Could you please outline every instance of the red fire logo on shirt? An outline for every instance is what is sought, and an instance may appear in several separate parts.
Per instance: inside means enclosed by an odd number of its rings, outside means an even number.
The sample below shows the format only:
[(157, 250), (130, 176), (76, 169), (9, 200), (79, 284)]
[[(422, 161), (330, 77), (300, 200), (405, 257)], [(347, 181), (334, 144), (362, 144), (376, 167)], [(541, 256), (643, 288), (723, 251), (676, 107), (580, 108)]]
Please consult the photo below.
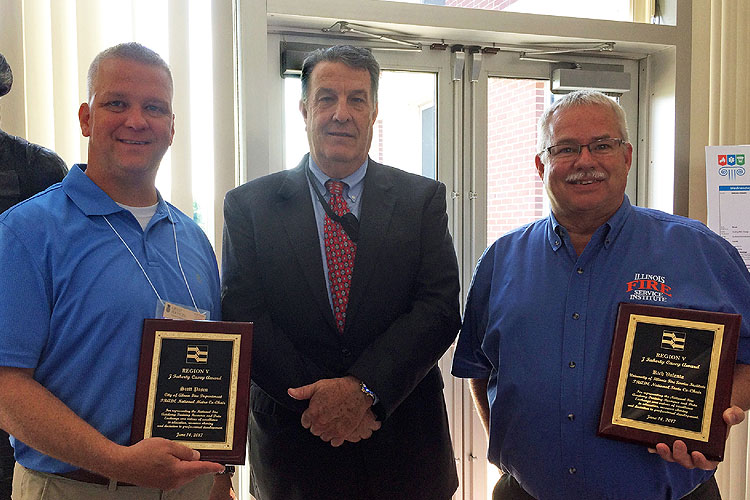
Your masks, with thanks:
[(666, 282), (665, 277), (660, 275), (643, 273), (635, 273), (633, 280), (626, 282), (626, 292), (630, 294), (629, 297), (632, 300), (645, 300), (659, 302), (665, 302), (672, 297), (671, 288)]

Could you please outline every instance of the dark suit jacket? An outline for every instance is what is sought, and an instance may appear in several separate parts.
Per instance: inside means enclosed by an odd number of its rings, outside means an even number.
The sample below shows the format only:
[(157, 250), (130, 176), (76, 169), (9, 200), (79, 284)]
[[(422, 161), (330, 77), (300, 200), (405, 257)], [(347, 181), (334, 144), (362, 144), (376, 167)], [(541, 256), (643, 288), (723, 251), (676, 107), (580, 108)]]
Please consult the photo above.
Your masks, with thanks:
[(61, 181), (67, 173), (68, 169), (64, 161), (56, 154), (50, 150), (29, 142), (22, 138), (10, 135), (0, 129), (0, 213), (54, 184)]
[[(344, 333), (338, 333), (327, 295), (319, 240), (306, 173), (307, 155), (296, 169), (268, 175), (232, 190), (226, 195), (222, 279), (223, 319), (255, 322), (251, 399), (251, 463), (259, 500), (274, 499), (448, 499), (458, 485), (437, 361), (450, 345), (460, 327), (458, 270), (454, 249), (447, 225), (444, 184), (369, 161), (363, 192), (360, 230)], [(380, 399), (374, 409), (384, 423), (370, 439), (333, 448), (302, 427), (299, 420), (308, 402), (290, 399), (286, 389), (349, 374), (365, 382)]]

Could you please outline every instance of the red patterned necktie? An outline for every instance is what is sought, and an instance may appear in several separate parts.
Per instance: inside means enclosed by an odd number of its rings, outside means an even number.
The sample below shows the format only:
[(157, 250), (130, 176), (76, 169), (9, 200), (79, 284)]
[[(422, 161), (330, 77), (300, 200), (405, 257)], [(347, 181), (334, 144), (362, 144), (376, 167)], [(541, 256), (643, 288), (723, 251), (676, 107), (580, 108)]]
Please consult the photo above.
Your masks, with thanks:
[[(339, 332), (343, 332), (346, 318), (346, 313), (352, 273), (356, 251), (356, 243), (352, 242), (339, 223), (332, 221), (326, 213), (324, 220), (324, 231), (325, 249), (333, 306), (333, 311)], [(329, 203), (334, 213), (340, 217), (350, 212), (346, 201), (342, 195), (344, 183), (337, 181), (329, 180), (324, 184), (331, 195)]]

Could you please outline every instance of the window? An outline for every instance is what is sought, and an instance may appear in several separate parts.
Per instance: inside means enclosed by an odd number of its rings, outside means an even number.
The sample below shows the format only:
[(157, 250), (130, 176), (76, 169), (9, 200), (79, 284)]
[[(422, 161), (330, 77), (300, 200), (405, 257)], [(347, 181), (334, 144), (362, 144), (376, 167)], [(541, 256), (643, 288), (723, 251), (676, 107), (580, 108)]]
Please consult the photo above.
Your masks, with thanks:
[(533, 158), (536, 153), (537, 123), (545, 108), (551, 104), (551, 95), (549, 91), (549, 82), (544, 80), (518, 79), (491, 77), (488, 82), (487, 197), (487, 246), (507, 231), (546, 216), (549, 211), (543, 184), (534, 167)]
[[(435, 75), (431, 73), (406, 71), (386, 71), (382, 72), (379, 84), (378, 116), (373, 131), (373, 138), (370, 150), (370, 157), (375, 161), (397, 167), (410, 172), (435, 178), (436, 174), (436, 139), (435, 106), (436, 90)], [(284, 81), (284, 143), (285, 169), (295, 168), (302, 157), (309, 149), (303, 120), (298, 105), (301, 94), (301, 86), (299, 78), (286, 77)]]
[[(87, 99), (86, 76), (89, 64), (101, 50), (125, 41), (136, 41), (158, 52), (172, 68), (175, 83), (174, 108), (176, 132), (173, 145), (163, 158), (157, 178), (157, 187), (164, 198), (195, 219), (206, 232), (214, 246), (220, 241), (221, 218), (217, 221), (216, 201), (224, 198), (215, 194), (216, 169), (226, 171), (234, 181), (235, 163), (214, 166), (217, 147), (234, 151), (234, 102), (232, 70), (232, 5), (218, 7), (202, 0), (187, 0), (178, 4), (167, 0), (126, 0), (119, 2), (21, 2), (3, 9), (3, 14), (16, 21), (2, 39), (4, 52), (14, 70), (16, 81), (11, 94), (3, 99), (16, 99), (26, 104), (3, 113), (4, 123), (10, 123), (9, 131), (57, 151), (69, 165), (86, 161), (87, 140), (81, 136), (77, 116), (79, 104)], [(215, 65), (214, 57), (224, 29), (230, 33), (229, 46), (224, 51), (230, 78), (222, 77), (230, 85), (230, 93), (215, 87), (212, 69)], [(215, 145), (217, 136), (225, 136), (231, 144)]]
[(452, 7), (471, 8), (548, 15), (622, 21), (632, 21), (634, 17), (631, 8), (631, 0), (616, 0), (605, 2), (598, 0), (574, 0), (562, 2), (558, 0), (387, 0)]

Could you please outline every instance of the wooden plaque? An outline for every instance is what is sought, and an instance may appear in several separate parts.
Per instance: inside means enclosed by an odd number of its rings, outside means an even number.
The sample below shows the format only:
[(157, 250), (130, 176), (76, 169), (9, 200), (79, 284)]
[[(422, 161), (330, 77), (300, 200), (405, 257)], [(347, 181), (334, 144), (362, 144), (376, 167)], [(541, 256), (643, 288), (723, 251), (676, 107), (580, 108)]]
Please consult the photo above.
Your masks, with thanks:
[(730, 403), (741, 315), (627, 303), (620, 303), (613, 340), (598, 435), (640, 443), (653, 447), (658, 443), (672, 444), (678, 439), (685, 442), (689, 451), (699, 451), (712, 460), (723, 460), (727, 428), (722, 416)]
[(163, 437), (200, 451), (202, 460), (218, 462), (224, 464), (244, 464), (248, 421), (252, 323), (158, 319), (145, 319), (131, 434), (132, 443), (151, 437)]

